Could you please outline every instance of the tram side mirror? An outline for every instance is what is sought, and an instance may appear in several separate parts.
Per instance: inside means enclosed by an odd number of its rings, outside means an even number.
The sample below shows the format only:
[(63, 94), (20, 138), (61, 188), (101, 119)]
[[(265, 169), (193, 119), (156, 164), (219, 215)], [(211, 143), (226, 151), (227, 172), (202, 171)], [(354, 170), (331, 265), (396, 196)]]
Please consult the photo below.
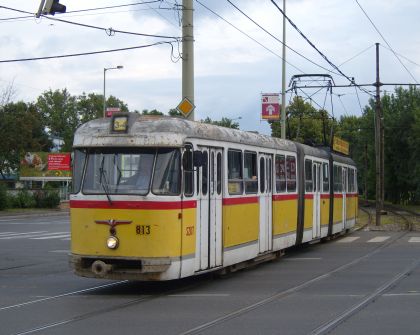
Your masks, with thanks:
[(199, 167), (203, 165), (204, 163), (204, 157), (202, 152), (198, 150), (195, 150), (193, 156), (193, 163), (194, 167)]

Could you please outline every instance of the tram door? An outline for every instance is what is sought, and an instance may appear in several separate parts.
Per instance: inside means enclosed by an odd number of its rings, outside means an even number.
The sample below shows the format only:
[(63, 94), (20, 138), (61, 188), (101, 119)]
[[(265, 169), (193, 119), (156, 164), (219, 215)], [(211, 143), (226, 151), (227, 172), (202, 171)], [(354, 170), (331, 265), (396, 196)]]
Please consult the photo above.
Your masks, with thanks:
[(347, 185), (348, 181), (347, 176), (347, 168), (343, 167), (342, 170), (342, 198), (343, 204), (342, 211), (343, 229), (346, 229), (347, 211), (346, 205), (347, 201), (346, 202), (347, 190)]
[(272, 249), (272, 173), (272, 156), (267, 154), (259, 154), (259, 183), (260, 203), (259, 238), (259, 252), (262, 253), (268, 251)]
[(317, 238), (321, 237), (321, 212), (320, 214), (321, 208), (321, 186), (322, 174), (321, 176), (322, 171), (321, 166), (323, 165), (319, 162), (313, 162), (312, 168), (313, 172), (313, 183), (314, 181), (313, 188), (314, 193), (313, 196), (313, 238)]
[(196, 249), (196, 271), (204, 270), (222, 265), (222, 172), (223, 154), (222, 149), (207, 147), (201, 147), (200, 149), (203, 153), (203, 164), (198, 170), (197, 184), (198, 188), (197, 215), (198, 216)]

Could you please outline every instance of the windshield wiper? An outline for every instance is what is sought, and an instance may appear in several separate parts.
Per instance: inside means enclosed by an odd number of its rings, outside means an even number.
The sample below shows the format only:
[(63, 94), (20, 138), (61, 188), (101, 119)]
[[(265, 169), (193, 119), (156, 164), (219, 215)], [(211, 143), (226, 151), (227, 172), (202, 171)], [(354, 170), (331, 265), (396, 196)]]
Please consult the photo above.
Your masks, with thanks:
[[(108, 183), (106, 175), (104, 169), (103, 170), (105, 156), (102, 157), (101, 165), (99, 169), (100, 175), (99, 183), (100, 183), (106, 195), (110, 205), (112, 205), (113, 204), (109, 194)], [(105, 185), (102, 181), (103, 178), (105, 182)]]

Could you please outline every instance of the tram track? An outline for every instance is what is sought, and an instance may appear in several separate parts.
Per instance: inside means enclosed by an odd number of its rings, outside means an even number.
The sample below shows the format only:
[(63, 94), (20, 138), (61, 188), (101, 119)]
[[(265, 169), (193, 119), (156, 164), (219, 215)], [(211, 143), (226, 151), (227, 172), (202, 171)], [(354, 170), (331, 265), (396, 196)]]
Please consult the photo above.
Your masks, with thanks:
[[(345, 270), (371, 257), (394, 243), (405, 236), (408, 232), (406, 231), (399, 234), (394, 238), (377, 247), (366, 254), (336, 268), (293, 287), (276, 293), (264, 299), (259, 300), (252, 304), (239, 308), (211, 321), (202, 324), (181, 333), (179, 334), (197, 334), (206, 330), (269, 304), (270, 303), (287, 297), (330, 277), (335, 274)], [(170, 287), (163, 290), (159, 290), (158, 294), (145, 295), (128, 301), (111, 306), (101, 308), (67, 318), (38, 325), (19, 332), (9, 333), (15, 335), (36, 334), (51, 329), (92, 318), (109, 313), (115, 312), (130, 307), (175, 294), (190, 290), (205, 283), (207, 280), (196, 280), (191, 284), (191, 279), (175, 289)], [(420, 263), (417, 261), (409, 268), (405, 270), (386, 283), (369, 295), (364, 298), (361, 302), (340, 314), (335, 318), (316, 328), (314, 334), (325, 334), (332, 329), (349, 318), (408, 275)], [(65, 293), (58, 295), (29, 301), (19, 304), (7, 306), (0, 308), (0, 312), (60, 299), (61, 298), (80, 295), (84, 293), (89, 293), (125, 284), (129, 281), (121, 281), (119, 282), (97, 286), (82, 290)]]
[[(276, 293), (264, 299), (262, 299), (254, 303), (230, 312), (220, 317), (208, 322), (202, 324), (178, 334), (179, 335), (189, 335), (198, 334), (206, 330), (219, 325), (225, 322), (243, 315), (247, 313), (294, 294), (312, 285), (330, 277), (335, 274), (345, 270), (376, 254), (382, 250), (388, 247), (409, 233), (406, 231), (401, 233), (395, 238), (377, 247), (368, 253), (355, 259), (354, 260), (298, 285)], [(404, 278), (416, 268), (419, 264), (420, 260), (417, 260), (407, 269), (396, 276), (390, 281), (383, 285), (365, 298), (357, 305), (349, 310), (348, 313), (343, 313), (334, 320), (315, 328), (326, 332), (321, 332), (318, 334), (327, 334), (327, 327), (332, 327), (337, 325), (352, 315), (372, 301), (381, 294)], [(320, 328), (320, 327), (324, 326), (325, 330)]]
[(360, 302), (354, 305), (342, 313), (331, 320), (328, 321), (312, 331), (309, 335), (322, 335), (330, 333), (334, 329), (357, 313), (363, 309), (368, 305), (373, 302), (391, 288), (396, 285), (401, 281), (412, 273), (420, 264), (420, 260), (415, 260), (406, 268), (373, 292), (364, 297)]
[[(57, 327), (66, 325), (116, 311), (117, 311), (146, 302), (172, 295), (188, 291), (204, 283), (204, 280), (196, 281), (192, 281), (191, 278), (187, 278), (181, 286), (177, 285), (177, 288), (172, 288), (171, 284), (166, 285), (166, 288), (162, 289), (163, 283), (152, 283), (148, 289), (152, 291), (157, 289), (159, 293), (145, 294), (137, 298), (121, 303), (101, 308), (67, 318), (42, 324), (22, 331), (10, 333), (10, 335), (23, 335), (41, 333), (44, 331)], [(92, 287), (87, 289), (79, 290), (58, 295), (55, 296), (42, 298), (18, 304), (7, 306), (0, 308), (0, 313), (9, 310), (17, 309), (39, 303), (52, 301), (71, 296), (77, 296), (86, 293), (91, 293), (103, 289), (107, 289), (125, 284), (134, 283), (126, 280), (109, 284)]]

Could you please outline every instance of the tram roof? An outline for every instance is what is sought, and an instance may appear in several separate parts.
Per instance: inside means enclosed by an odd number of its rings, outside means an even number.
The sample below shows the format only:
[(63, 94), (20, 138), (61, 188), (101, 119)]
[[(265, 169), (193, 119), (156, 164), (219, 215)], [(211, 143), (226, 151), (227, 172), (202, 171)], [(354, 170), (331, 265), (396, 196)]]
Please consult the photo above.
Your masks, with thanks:
[(74, 139), (74, 147), (104, 147), (117, 146), (121, 147), (134, 146), (155, 146), (180, 147), (184, 145), (192, 139), (213, 140), (250, 145), (261, 147), (281, 149), (291, 151), (296, 151), (296, 144), (291, 141), (259, 134), (252, 132), (238, 130), (184, 119), (165, 116), (147, 116), (129, 113), (128, 129), (127, 133), (112, 133), (111, 128), (112, 118), (104, 118), (93, 120), (84, 124), (77, 129)]

